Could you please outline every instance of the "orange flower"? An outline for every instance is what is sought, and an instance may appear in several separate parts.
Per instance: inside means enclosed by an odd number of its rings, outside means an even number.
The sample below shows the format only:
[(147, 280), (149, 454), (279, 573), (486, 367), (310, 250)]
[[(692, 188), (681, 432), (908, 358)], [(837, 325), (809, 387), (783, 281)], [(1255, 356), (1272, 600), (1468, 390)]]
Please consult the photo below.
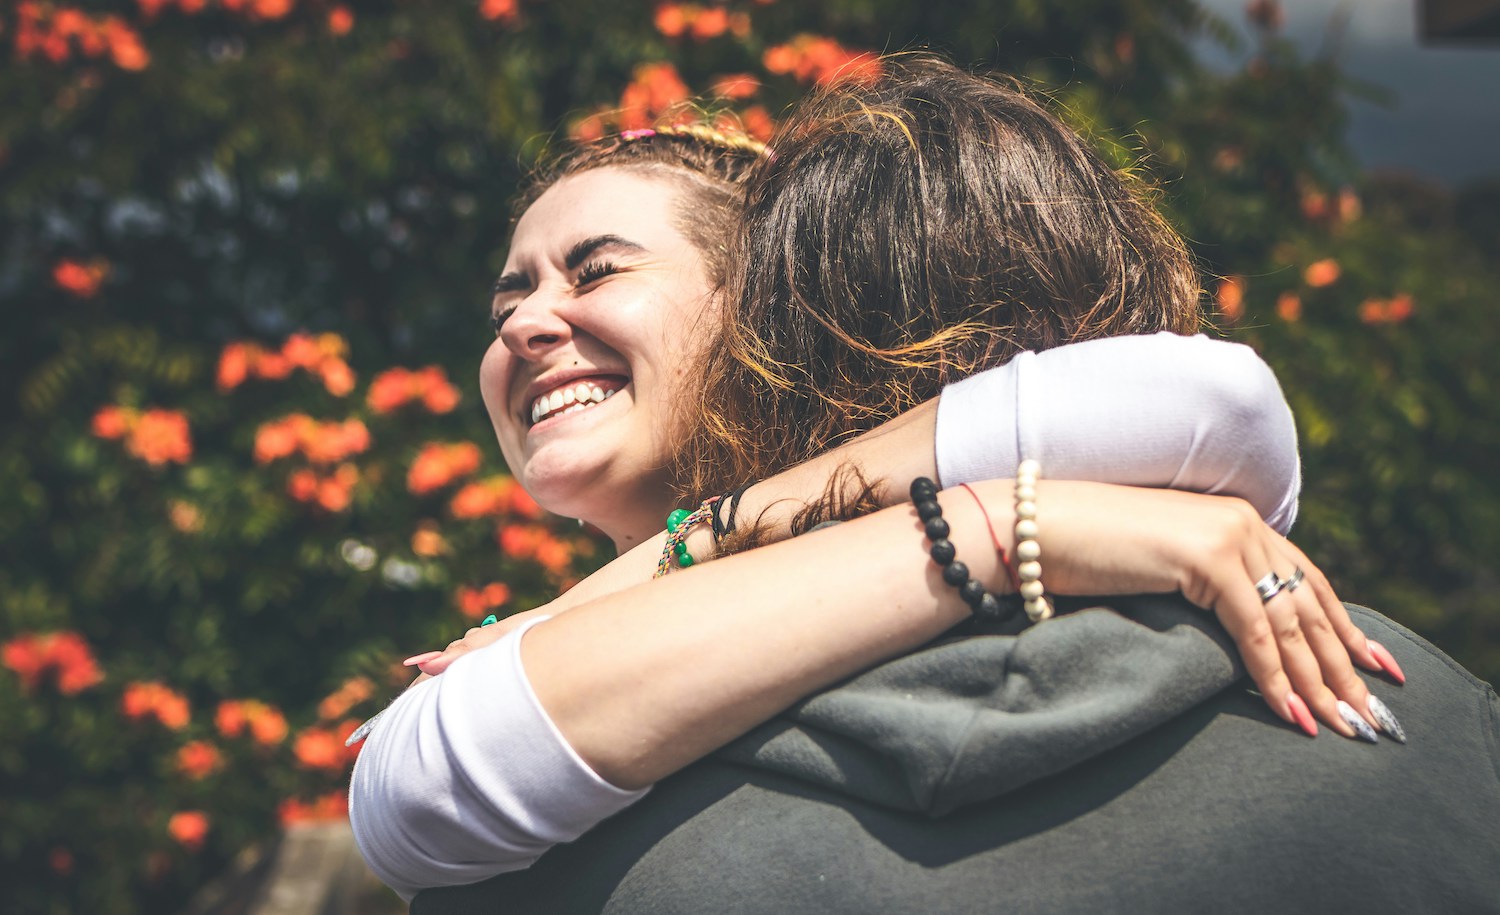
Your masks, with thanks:
[(796, 36), (789, 44), (770, 47), (763, 55), (763, 64), (770, 73), (789, 74), (801, 82), (813, 81), (819, 84), (829, 84), (848, 79), (864, 84), (872, 82), (880, 76), (881, 69), (878, 59), (874, 54), (846, 49), (833, 39), (821, 36), (804, 34)]
[(333, 693), (323, 699), (319, 705), (319, 717), (324, 720), (331, 720), (346, 715), (350, 709), (370, 698), (374, 691), (374, 685), (367, 677), (353, 677), (346, 681)]
[(251, 349), (246, 343), (236, 342), (226, 345), (219, 359), (216, 376), (217, 387), (222, 391), (232, 390), (245, 381), (249, 372)]
[(339, 466), (333, 475), (318, 482), (316, 498), (320, 506), (329, 512), (339, 512), (348, 508), (352, 500), (352, 491), (359, 478), (358, 470), (354, 465), (345, 463)]
[(168, 832), (174, 839), (190, 851), (195, 851), (203, 845), (210, 826), (210, 818), (201, 811), (191, 810), (177, 812), (171, 816), (168, 823)]
[(358, 418), (352, 418), (340, 423), (310, 424), (302, 427), (301, 447), (308, 460), (314, 463), (336, 463), (351, 455), (366, 451), (371, 443), (367, 427)]
[(258, 18), (269, 20), (282, 18), (290, 12), (294, 0), (250, 0), (253, 15)]
[(154, 466), (159, 466), (168, 462), (187, 463), (193, 453), (187, 419), (181, 412), (161, 409), (152, 409), (143, 413), (130, 431), (126, 444), (127, 451)]
[(409, 491), (419, 495), (427, 493), (447, 485), (455, 479), (473, 473), (480, 466), (481, 456), (478, 446), (470, 442), (463, 442), (447, 444), (433, 442), (424, 446), (417, 456), (409, 470), (407, 481)]
[(341, 36), (346, 34), (352, 29), (355, 19), (353, 12), (346, 6), (340, 5), (335, 7), (328, 13), (327, 24), (330, 33), (336, 36)]
[(176, 770), (192, 780), (201, 780), (220, 768), (222, 764), (222, 757), (218, 749), (206, 741), (196, 740), (186, 744), (179, 749), (176, 756)]
[(662, 3), (656, 7), (654, 15), (654, 26), (664, 36), (670, 38), (677, 38), (685, 33), (688, 23), (686, 12), (682, 5), (673, 3)]
[(14, 671), (21, 680), (23, 688), (29, 691), (35, 687), (48, 665), (45, 653), (39, 645), (37, 637), (29, 634), (23, 634), (6, 642), (0, 649), (0, 662)]
[(455, 600), (459, 610), (466, 618), (477, 619), (508, 602), (511, 595), (510, 588), (502, 582), (492, 582), (481, 588), (460, 587), (455, 594)]
[(782, 75), (790, 74), (796, 69), (800, 56), (790, 45), (783, 44), (770, 47), (764, 52), (762, 60), (763, 65), (767, 71), (773, 74)]
[(520, 488), (510, 476), (496, 475), (483, 480), (467, 484), (456, 493), (450, 503), (450, 509), (455, 518), (469, 519), (499, 514), (513, 510), (517, 498), (523, 497), (530, 505), (536, 505)]
[(128, 684), (122, 696), (122, 710), (127, 718), (137, 720), (150, 716), (155, 718), (163, 725), (172, 730), (180, 730), (188, 724), (190, 717), (189, 705), (185, 697), (161, 683), (147, 681)]
[(411, 540), (411, 547), (414, 554), (424, 557), (435, 557), (447, 551), (448, 545), (445, 539), (435, 525), (429, 522), (424, 522), (413, 534)]
[(101, 682), (104, 677), (88, 644), (79, 634), (69, 631), (40, 634), (24, 633), (0, 646), (0, 662), (14, 671), (27, 691), (33, 690), (48, 672), (54, 673), (57, 690), (64, 695), (74, 695)]
[(332, 395), (342, 397), (347, 395), (353, 390), (355, 383), (355, 376), (348, 364), (341, 359), (331, 357), (320, 364), (317, 371), (323, 382), (326, 390)]
[(281, 380), (287, 378), (295, 367), (293, 363), (281, 353), (262, 352), (256, 362), (254, 368), (254, 372), (257, 377), (270, 380)]
[(218, 706), (215, 717), (215, 724), (221, 735), (228, 737), (237, 737), (245, 730), (247, 719), (244, 704), (237, 700), (224, 700)]
[(1287, 291), (1280, 294), (1277, 301), (1276, 308), (1278, 316), (1283, 320), (1289, 322), (1296, 322), (1301, 318), (1302, 306), (1300, 297), (1294, 292)]
[(516, 0), (481, 0), (479, 12), (482, 18), (507, 24), (515, 20), (518, 14), (518, 6)]
[(311, 422), (310, 418), (297, 414), (279, 420), (263, 424), (257, 429), (254, 448), (254, 458), (259, 463), (265, 463), (290, 455), (296, 451), (300, 440), (299, 426), (305, 422)]
[(760, 83), (752, 74), (746, 73), (725, 74), (714, 81), (712, 90), (715, 95), (732, 100), (743, 100), (756, 94), (760, 87)]
[(413, 371), (398, 367), (383, 372), (372, 381), (367, 397), (367, 403), (376, 413), (389, 413), (414, 400), (420, 399), (429, 411), (440, 414), (450, 412), (460, 400), (460, 392), (449, 382), (445, 370), (439, 366), (429, 366), (417, 371)]
[(171, 500), (168, 506), (169, 519), (175, 529), (184, 533), (195, 533), (201, 530), (203, 526), (202, 512), (193, 504), (182, 500)]
[(258, 743), (269, 746), (281, 743), (287, 737), (288, 727), (285, 717), (279, 710), (265, 703), (253, 700), (248, 700), (243, 703), (245, 716), (252, 738)]
[(1245, 285), (1243, 279), (1236, 277), (1226, 277), (1221, 280), (1216, 293), (1216, 303), (1219, 311), (1228, 321), (1236, 321), (1244, 314), (1243, 301)]
[(281, 354), (294, 366), (308, 370), (314, 370), (322, 360), (323, 356), (313, 338), (303, 333), (294, 333), (287, 338), (282, 347)]
[(221, 735), (227, 738), (239, 737), (248, 727), (254, 740), (263, 745), (274, 745), (284, 740), (288, 729), (284, 716), (274, 707), (257, 700), (224, 700), (219, 704), (215, 717), (215, 724)]
[(625, 129), (649, 127), (654, 120), (668, 109), (688, 98), (690, 91), (671, 62), (644, 63), (636, 67), (633, 78), (622, 93), (620, 104), (620, 126)]
[(558, 574), (565, 572), (573, 557), (573, 547), (558, 538), (545, 528), (535, 525), (506, 525), (498, 529), (497, 538), (502, 552), (514, 559), (534, 561), (550, 572)]
[(1309, 265), (1304, 272), (1304, 281), (1310, 288), (1320, 288), (1328, 286), (1337, 281), (1341, 273), (1341, 269), (1337, 261), (1332, 258), (1327, 258)]
[(150, 57), (141, 42), (139, 35), (116, 16), (107, 16), (103, 23), (103, 33), (112, 59), (116, 65), (125, 70), (136, 71), (144, 69), (150, 63)]
[(95, 436), (106, 439), (118, 439), (126, 435), (135, 421), (135, 412), (116, 406), (104, 406), (97, 411), (92, 420), (92, 431)]
[(59, 876), (68, 876), (73, 872), (75, 865), (75, 859), (70, 850), (64, 847), (59, 846), (51, 849), (48, 858), (49, 868)]
[(1361, 304), (1359, 314), (1362, 321), (1367, 324), (1398, 323), (1405, 321), (1412, 315), (1414, 304), (1410, 295), (1403, 293), (1389, 300), (1369, 298)]
[(278, 815), (283, 826), (306, 822), (315, 822), (341, 819), (347, 816), (347, 794), (342, 790), (336, 790), (319, 797), (309, 804), (294, 798), (285, 799), (278, 807)]
[(316, 473), (309, 469), (303, 468), (293, 472), (288, 478), (287, 489), (289, 495), (294, 499), (300, 502), (310, 502), (317, 496), (320, 481)]
[(744, 110), (741, 116), (741, 120), (745, 130), (748, 135), (762, 142), (768, 142), (773, 134), (775, 126), (773, 120), (764, 106), (754, 105)]
[(53, 267), (53, 280), (57, 286), (79, 298), (91, 297), (96, 294), (110, 271), (108, 262), (102, 258), (96, 258), (86, 263), (69, 259), (58, 261)]
[(325, 729), (315, 727), (306, 729), (297, 736), (293, 748), (294, 755), (304, 767), (312, 769), (323, 769), (335, 772), (342, 772), (347, 756), (343, 743), (334, 733)]
[(698, 10), (691, 23), (691, 30), (694, 38), (702, 40), (720, 36), (729, 29), (729, 15), (727, 9), (717, 6)]

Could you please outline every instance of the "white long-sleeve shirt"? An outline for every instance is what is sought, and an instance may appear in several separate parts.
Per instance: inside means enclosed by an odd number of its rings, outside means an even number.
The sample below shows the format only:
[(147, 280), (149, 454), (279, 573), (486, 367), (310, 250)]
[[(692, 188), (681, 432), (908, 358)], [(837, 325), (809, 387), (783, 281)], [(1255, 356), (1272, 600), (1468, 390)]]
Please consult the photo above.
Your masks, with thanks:
[[(1099, 481), (1237, 495), (1252, 503), (1272, 526), (1285, 533), (1295, 516), (1300, 475), (1293, 419), (1273, 373), (1248, 346), (1166, 334), (1102, 339), (1018, 356), (1008, 363), (952, 385), (943, 392), (938, 409), (935, 450), (942, 485), (1012, 476), (1020, 458), (1037, 458), (1048, 478)], [(537, 619), (457, 661), (440, 676), (412, 688), (392, 703), (366, 742), (351, 780), (350, 817), (356, 840), (373, 872), (408, 900), (423, 888), (470, 883), (528, 866), (553, 845), (573, 840), (646, 794), (616, 788), (599, 777), (570, 747), (535, 697), (520, 661), (520, 640)]]

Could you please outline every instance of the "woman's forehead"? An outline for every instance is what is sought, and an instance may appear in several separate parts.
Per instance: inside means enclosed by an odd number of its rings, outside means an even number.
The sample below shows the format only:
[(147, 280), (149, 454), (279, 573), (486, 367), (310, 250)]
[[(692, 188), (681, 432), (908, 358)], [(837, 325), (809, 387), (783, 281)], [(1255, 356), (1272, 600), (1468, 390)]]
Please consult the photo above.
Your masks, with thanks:
[(587, 238), (608, 235), (629, 239), (647, 249), (672, 248), (688, 243), (675, 224), (680, 197), (674, 183), (666, 178), (620, 168), (601, 168), (567, 176), (548, 189), (521, 215), (511, 240), (511, 254), (559, 256)]

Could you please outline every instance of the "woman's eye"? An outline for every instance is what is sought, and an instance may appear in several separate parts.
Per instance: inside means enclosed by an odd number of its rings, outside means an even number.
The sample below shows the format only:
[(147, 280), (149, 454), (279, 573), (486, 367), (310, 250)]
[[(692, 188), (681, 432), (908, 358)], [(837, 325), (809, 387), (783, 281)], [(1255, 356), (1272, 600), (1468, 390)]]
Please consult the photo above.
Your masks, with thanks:
[(612, 263), (601, 261), (596, 261), (586, 264), (580, 268), (577, 275), (576, 286), (581, 287), (587, 286), (605, 277), (618, 272), (616, 266)]
[(493, 330), (497, 337), (500, 333), (503, 325), (506, 320), (515, 309), (512, 307), (491, 311), (490, 319)]

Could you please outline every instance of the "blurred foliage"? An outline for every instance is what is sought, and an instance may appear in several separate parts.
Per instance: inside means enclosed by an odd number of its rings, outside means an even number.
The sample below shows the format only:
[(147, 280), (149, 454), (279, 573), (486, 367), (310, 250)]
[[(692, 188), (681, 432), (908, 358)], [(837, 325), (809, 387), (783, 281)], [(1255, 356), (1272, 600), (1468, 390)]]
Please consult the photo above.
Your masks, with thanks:
[[(1153, 181), (1208, 270), (1207, 291), (1229, 336), (1254, 344), (1277, 369), (1300, 420), (1307, 483), (1296, 536), (1350, 599), (1371, 603), (1426, 634), (1485, 679), (1500, 676), (1500, 617), (1492, 599), (1500, 491), (1487, 469), (1497, 450), (1490, 307), (1500, 235), (1495, 183), (1456, 192), (1357, 172), (1343, 141), (1348, 84), (1334, 58), (1302, 58), (1279, 36), (1276, 3), (1255, 0), (1243, 25), (1210, 18), (1193, 0), (981, 0), (963, 5), (866, 0), (592, 4), (536, 0), (84, 0), (6, 5), (0, 24), (0, 295), (7, 321), (0, 348), (0, 640), (6, 646), (0, 678), (0, 910), (34, 912), (171, 912), (245, 844), (263, 840), (283, 821), (342, 815), (343, 733), (405, 681), (393, 658), (444, 643), (482, 614), (534, 607), (603, 557), (595, 542), (537, 511), (502, 475), (476, 390), (477, 363), (489, 339), (485, 288), (502, 261), (513, 184), (556, 131), (595, 132), (643, 122), (689, 93), (719, 93), (759, 133), (810, 84), (873, 52), (925, 45), (1022, 76), (1114, 159)], [(1227, 45), (1244, 63), (1230, 72), (1209, 71), (1194, 55), (1195, 41)]]

